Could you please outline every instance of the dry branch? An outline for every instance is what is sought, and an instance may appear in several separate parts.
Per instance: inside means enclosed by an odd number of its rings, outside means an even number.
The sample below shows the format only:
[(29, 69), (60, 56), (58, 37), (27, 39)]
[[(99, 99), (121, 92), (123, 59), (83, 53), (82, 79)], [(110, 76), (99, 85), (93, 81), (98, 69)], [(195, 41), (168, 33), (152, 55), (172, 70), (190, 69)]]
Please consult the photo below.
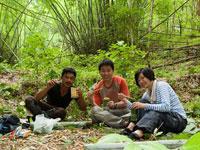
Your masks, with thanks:
[(161, 67), (172, 66), (176, 64), (182, 63), (193, 60), (194, 59), (199, 58), (200, 56), (194, 56), (186, 58), (185, 58), (171, 63), (158, 65), (157, 66), (153, 66), (152, 69), (156, 69)]

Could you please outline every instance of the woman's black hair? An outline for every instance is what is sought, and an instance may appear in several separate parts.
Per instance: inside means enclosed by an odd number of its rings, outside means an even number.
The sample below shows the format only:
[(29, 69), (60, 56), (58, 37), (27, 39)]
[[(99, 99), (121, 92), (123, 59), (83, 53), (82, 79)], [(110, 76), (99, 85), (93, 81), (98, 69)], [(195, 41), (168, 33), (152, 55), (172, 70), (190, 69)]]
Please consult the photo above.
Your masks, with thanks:
[(155, 80), (155, 78), (154, 71), (150, 68), (142, 68), (138, 70), (135, 74), (135, 81), (138, 87), (140, 87), (138, 79), (139, 79), (139, 76), (141, 73), (147, 78), (151, 81)]
[(75, 69), (69, 67), (65, 68), (64, 68), (61, 75), (62, 75), (62, 78), (65, 73), (68, 74), (66, 73), (70, 73), (73, 74), (76, 78), (76, 73)]
[(105, 59), (100, 62), (98, 68), (100, 72), (102, 66), (110, 66), (114, 72), (114, 64), (111, 60), (107, 59)]

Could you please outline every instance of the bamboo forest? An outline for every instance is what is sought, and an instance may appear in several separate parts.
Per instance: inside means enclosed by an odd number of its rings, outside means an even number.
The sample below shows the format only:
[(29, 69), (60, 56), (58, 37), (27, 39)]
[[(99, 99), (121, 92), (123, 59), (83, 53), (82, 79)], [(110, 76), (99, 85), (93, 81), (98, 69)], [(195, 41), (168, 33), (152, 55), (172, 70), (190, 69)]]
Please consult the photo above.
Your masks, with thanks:
[(200, 0), (0, 0), (0, 150), (166, 150), (170, 149), (179, 150), (200, 150)]

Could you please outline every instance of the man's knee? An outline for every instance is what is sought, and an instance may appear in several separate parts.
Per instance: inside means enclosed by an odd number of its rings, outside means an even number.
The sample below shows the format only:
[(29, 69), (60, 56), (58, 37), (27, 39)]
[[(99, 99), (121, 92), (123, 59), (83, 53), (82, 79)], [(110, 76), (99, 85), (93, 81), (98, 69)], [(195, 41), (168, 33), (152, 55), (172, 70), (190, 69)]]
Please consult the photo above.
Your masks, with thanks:
[(103, 111), (103, 109), (102, 108), (98, 106), (94, 106), (93, 108), (92, 106), (91, 113), (94, 114), (98, 112)]
[(55, 109), (57, 110), (54, 112), (54, 114), (53, 118), (61, 118), (63, 120), (66, 116), (66, 112), (64, 108), (59, 108), (61, 107)]
[(102, 108), (98, 106), (95, 106), (91, 108), (91, 115), (90, 116), (93, 122), (96, 123), (100, 123), (101, 122), (104, 117), (105, 119), (104, 115), (102, 115), (103, 108), (102, 110)]
[(27, 108), (31, 107), (31, 105), (35, 102), (35, 98), (32, 96), (27, 96), (25, 99), (25, 107)]

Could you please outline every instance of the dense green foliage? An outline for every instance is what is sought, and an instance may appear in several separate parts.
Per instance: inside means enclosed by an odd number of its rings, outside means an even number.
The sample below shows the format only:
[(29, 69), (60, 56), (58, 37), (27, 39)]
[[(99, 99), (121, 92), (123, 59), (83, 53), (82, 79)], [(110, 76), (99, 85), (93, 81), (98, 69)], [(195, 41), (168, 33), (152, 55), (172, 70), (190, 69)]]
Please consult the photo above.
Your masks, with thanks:
[[(200, 122), (200, 58), (200, 1), (190, 0), (1, 0), (0, 3), (0, 108), (0, 115), (7, 113), (17, 114), (21, 118), (28, 116), (24, 106), (24, 99), (26, 95), (34, 95), (38, 90), (46, 85), (48, 80), (53, 79), (60, 79), (62, 69), (69, 66), (75, 68), (77, 72), (77, 77), (74, 85), (81, 88), (84, 98), (88, 105), (86, 113), (81, 112), (73, 100), (67, 110), (67, 115), (66, 120), (71, 121), (90, 119), (90, 114), (91, 106), (86, 97), (89, 88), (96, 82), (101, 79), (98, 69), (99, 62), (106, 58), (111, 59), (115, 65), (115, 74), (122, 76), (127, 80), (131, 96), (139, 101), (143, 92), (136, 85), (134, 79), (134, 74), (140, 67), (153, 67), (157, 78), (161, 78), (168, 81), (178, 94), (186, 110), (188, 115), (194, 118), (198, 126)], [(158, 144), (136, 145), (127, 137), (115, 134), (103, 136), (98, 143), (102, 144), (116, 142), (129, 142), (130, 144), (125, 147), (125, 150), (134, 149), (167, 149), (162, 145)], [(199, 145), (199, 133), (192, 137), (188, 141), (181, 149), (185, 150), (198, 149)], [(188, 133), (182, 133), (161, 137), (155, 136), (156, 139), (187, 139), (192, 135)], [(120, 130), (115, 131), (100, 124), (92, 128), (98, 128), (98, 131), (105, 134), (110, 133), (116, 133)], [(97, 136), (85, 138), (85, 134), (83, 139), (85, 143), (98, 141)], [(136, 118), (134, 109), (132, 112), (132, 118)], [(66, 143), (75, 144), (67, 138)], [(149, 138), (149, 134), (145, 134), (145, 138)], [(74, 134), (73, 130), (70, 134)]]
[(27, 37), (39, 33), (46, 39), (45, 46), (50, 47), (59, 47), (67, 51), (72, 51), (84, 54), (97, 53), (98, 49), (103, 49), (108, 50), (111, 44), (124, 40), (128, 45), (135, 45), (143, 50), (153, 50), (177, 47), (198, 43), (199, 39), (199, 18), (197, 12), (198, 8), (197, 1), (181, 0), (176, 1), (168, 0), (136, 0), (138, 1), (127, 0), (45, 0), (30, 1), (24, 0), (2, 0), (0, 3), (0, 44), (1, 42), (0, 60), (6, 60), (10, 62), (18, 61), (22, 58), (18, 54), (21, 48), (23, 49), (26, 45)]

